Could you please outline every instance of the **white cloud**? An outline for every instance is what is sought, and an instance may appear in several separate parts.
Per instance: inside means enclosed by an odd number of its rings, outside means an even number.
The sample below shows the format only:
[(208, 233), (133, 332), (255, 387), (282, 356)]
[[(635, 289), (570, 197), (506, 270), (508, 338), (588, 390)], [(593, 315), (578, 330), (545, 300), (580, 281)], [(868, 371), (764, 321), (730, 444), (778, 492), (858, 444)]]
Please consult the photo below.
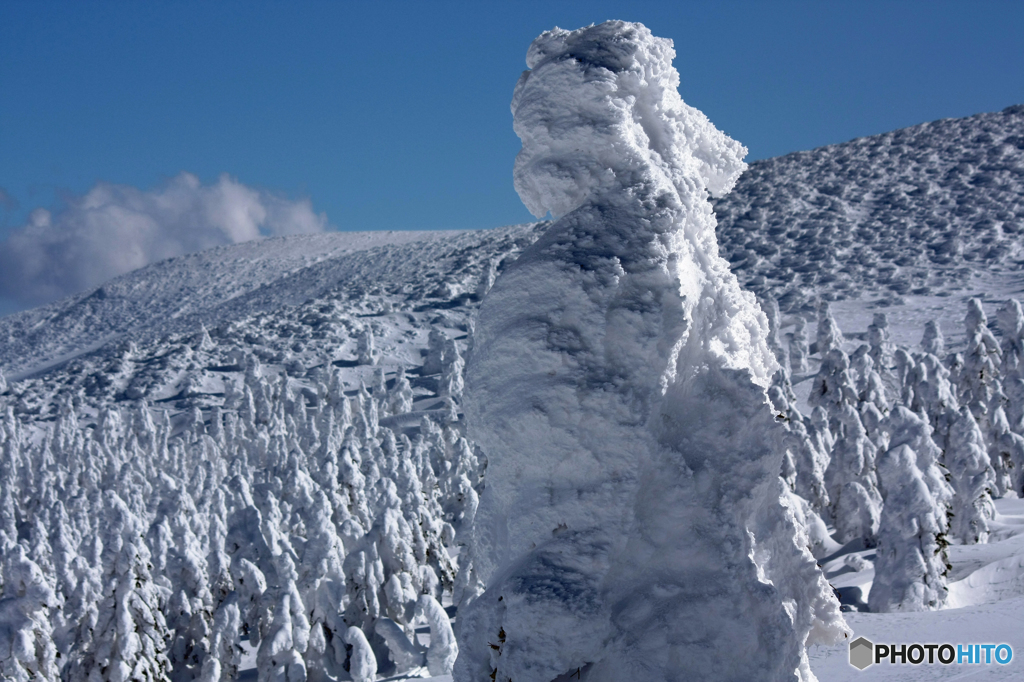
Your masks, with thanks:
[(100, 183), (56, 213), (40, 208), (31, 213), (27, 224), (11, 233), (0, 246), (0, 296), (15, 299), (26, 305), (35, 305), (99, 285), (109, 279), (155, 261), (216, 246), (272, 236), (321, 232), (328, 228), (326, 215), (314, 213), (309, 199), (292, 201), (245, 185), (224, 174), (213, 185), (202, 185), (196, 176), (183, 172), (162, 186), (146, 192), (128, 186)]

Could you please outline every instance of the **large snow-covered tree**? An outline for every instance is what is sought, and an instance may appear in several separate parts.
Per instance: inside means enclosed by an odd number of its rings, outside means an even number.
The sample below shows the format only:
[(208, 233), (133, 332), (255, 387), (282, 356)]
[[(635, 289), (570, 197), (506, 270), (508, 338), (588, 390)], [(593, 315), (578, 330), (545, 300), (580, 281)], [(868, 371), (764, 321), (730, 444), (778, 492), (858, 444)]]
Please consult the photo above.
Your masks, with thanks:
[(488, 589), (460, 610), (460, 654), (454, 670), (455, 680), (551, 680), (586, 667), (595, 679), (812, 679), (804, 650), (809, 641), (837, 641), (846, 628), (810, 553), (794, 541), (793, 511), (781, 504), (781, 453), (765, 435), (777, 427), (765, 393), (777, 366), (767, 343), (768, 322), (716, 251), (713, 215), (705, 195), (727, 193), (742, 169), (743, 147), (716, 130), (705, 116), (680, 100), (671, 44), (637, 23), (609, 22), (571, 32), (558, 29), (542, 34), (531, 47), (513, 100), (514, 126), (523, 143), (514, 174), (517, 189), (531, 212), (559, 216), (542, 238), (499, 276), (481, 306), (466, 382), (466, 425), (488, 459), (487, 480), (477, 512), (471, 561)]

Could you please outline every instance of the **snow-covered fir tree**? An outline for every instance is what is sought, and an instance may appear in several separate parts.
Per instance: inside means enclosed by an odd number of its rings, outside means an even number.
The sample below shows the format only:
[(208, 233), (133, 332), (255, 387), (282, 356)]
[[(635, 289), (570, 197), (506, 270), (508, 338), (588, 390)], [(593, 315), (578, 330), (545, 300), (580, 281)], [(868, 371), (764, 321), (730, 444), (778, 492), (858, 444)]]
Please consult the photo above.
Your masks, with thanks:
[(801, 316), (796, 317), (795, 327), (790, 338), (788, 349), (790, 361), (790, 366), (793, 374), (802, 375), (807, 373), (808, 367), (809, 346), (808, 341), (806, 320)]
[(900, 445), (907, 445), (916, 455), (915, 465), (936, 504), (948, 509), (952, 502), (955, 492), (948, 481), (948, 472), (942, 464), (943, 452), (932, 437), (932, 430), (927, 421), (919, 414), (902, 405), (897, 405), (887, 417), (882, 426), (888, 435), (889, 448), (894, 448)]
[(430, 643), (426, 656), (427, 667), (432, 676), (437, 677), (450, 674), (457, 658), (459, 649), (448, 616), (439, 602), (432, 595), (424, 594), (419, 597), (416, 607), (417, 613), (428, 623), (430, 630)]
[(795, 406), (787, 400), (780, 387), (772, 386), (769, 390), (769, 399), (776, 410), (781, 429), (777, 431), (782, 440), (778, 447), (786, 453), (784, 464), (784, 473), (787, 462), (792, 469), (791, 475), (783, 474), (784, 478), (794, 492), (809, 503), (811, 508), (818, 514), (825, 514), (829, 504), (829, 498), (825, 483), (825, 474), (829, 461), (829, 452), (823, 447), (820, 439), (814, 438), (808, 429), (809, 424)]
[(882, 510), (875, 564), (875, 575), (869, 598), (870, 609), (875, 612), (934, 610), (941, 607), (947, 595), (946, 576), (949, 568), (946, 550), (947, 509), (944, 504), (937, 503), (917, 466), (918, 455), (905, 443), (896, 446), (879, 456), (878, 471), (884, 503)]
[(1000, 344), (1001, 354), (1001, 373), (1003, 377), (1019, 372), (1024, 361), (1024, 310), (1016, 299), (1008, 299), (998, 310), (996, 318), (1002, 336)]
[(871, 355), (876, 367), (884, 370), (890, 368), (892, 360), (891, 356), (895, 349), (890, 337), (888, 317), (885, 313), (875, 313), (872, 322), (868, 328), (868, 340), (871, 350)]
[(850, 370), (849, 358), (843, 350), (836, 348), (823, 357), (818, 373), (815, 375), (807, 401), (810, 406), (822, 409), (827, 416), (827, 427), (834, 438), (842, 428), (841, 416), (846, 406), (856, 409), (860, 400), (855, 381)]
[(954, 491), (951, 528), (950, 533), (967, 544), (988, 542), (989, 522), (994, 518), (995, 511), (991, 495), (995, 488), (995, 477), (981, 431), (969, 407), (962, 406), (958, 416), (951, 424), (945, 454), (945, 466), (949, 470)]
[(107, 680), (114, 682), (133, 680), (167, 680), (171, 669), (167, 651), (171, 634), (167, 629), (163, 614), (169, 595), (153, 581), (149, 568), (151, 556), (145, 541), (141, 520), (112, 489), (103, 495), (104, 524), (101, 586), (102, 591), (92, 640), (84, 651), (74, 651), (68, 679), (75, 681)]
[(349, 649), (347, 668), (353, 682), (375, 682), (377, 670), (377, 661), (373, 651), (363, 631), (355, 626), (348, 628), (343, 637)]
[(990, 461), (993, 465), (993, 470), (995, 477), (995, 490), (998, 496), (1005, 496), (1007, 492), (1012, 490), (1019, 496), (1024, 496), (1022, 485), (1024, 481), (1024, 438), (1011, 430), (1004, 410), (1001, 406), (994, 409), (991, 421), (992, 427), (992, 438), (989, 448)]
[(877, 539), (882, 499), (879, 492), (875, 464), (877, 447), (869, 438), (856, 409), (851, 404), (844, 404), (839, 408), (837, 437), (825, 476), (830, 503), (831, 518), (836, 528), (837, 540), (845, 543), (862, 539), (866, 546), (873, 546)]
[(947, 448), (949, 429), (952, 423), (957, 417), (959, 406), (954, 387), (950, 381), (950, 372), (936, 356), (926, 352), (918, 356), (909, 381), (912, 387), (912, 400), (907, 407), (916, 412), (925, 415), (929, 422), (933, 432), (932, 436), (935, 443), (942, 449)]
[(788, 393), (792, 392), (790, 375), (791, 375), (789, 352), (787, 346), (783, 345), (781, 335), (782, 317), (777, 300), (769, 295), (760, 304), (768, 320), (769, 330), (767, 341), (769, 347), (779, 364), (779, 369), (772, 382), (783, 387)]
[(968, 301), (968, 309), (965, 319), (967, 346), (963, 356), (963, 364), (957, 376), (959, 404), (969, 407), (985, 435), (990, 429), (991, 411), (997, 406), (1002, 395), (1002, 388), (999, 376), (999, 367), (1001, 363), (1001, 352), (997, 341), (988, 327), (988, 320), (979, 299), (973, 298)]
[(922, 352), (928, 353), (940, 358), (944, 355), (945, 347), (944, 337), (938, 324), (935, 320), (929, 320), (925, 325), (921, 343)]
[(215, 614), (210, 637), (210, 649), (202, 664), (201, 673), (198, 679), (202, 682), (217, 682), (236, 679), (241, 661), (242, 650), (239, 640), (241, 621), (237, 594), (233, 592), (222, 601)]
[(816, 348), (818, 353), (823, 359), (834, 350), (841, 350), (845, 340), (841, 331), (832, 313), (830, 303), (826, 300), (821, 300), (818, 306), (817, 313)]
[(54, 644), (51, 616), (60, 606), (58, 599), (40, 567), (28, 557), (22, 544), (16, 544), (11, 548), (5, 548), (0, 586), (0, 678), (17, 682), (27, 682), (37, 680), (56, 680), (58, 675), (58, 653)]

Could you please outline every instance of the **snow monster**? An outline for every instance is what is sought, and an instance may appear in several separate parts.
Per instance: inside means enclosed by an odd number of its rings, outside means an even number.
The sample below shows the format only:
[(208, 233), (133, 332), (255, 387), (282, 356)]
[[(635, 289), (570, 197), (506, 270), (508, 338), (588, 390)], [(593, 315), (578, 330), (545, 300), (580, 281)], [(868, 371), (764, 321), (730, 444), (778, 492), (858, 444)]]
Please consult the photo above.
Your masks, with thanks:
[(718, 131), (703, 114), (680, 100), (672, 41), (654, 37), (644, 25), (614, 21), (573, 31), (554, 29), (534, 40), (512, 102), (514, 125), (523, 145), (514, 170), (515, 187), (532, 213), (557, 217), (544, 236), (502, 273), (482, 303), (467, 371), (465, 409), (469, 431), (489, 460), (469, 560), (485, 592), (459, 606), (456, 682), (545, 682), (573, 679), (609, 682), (676, 680), (813, 680), (804, 649), (810, 643), (834, 643), (848, 634), (837, 603), (807, 549), (805, 533), (781, 498), (781, 450), (774, 445), (776, 424), (765, 393), (777, 364), (766, 343), (768, 320), (719, 255), (709, 196), (728, 193), (744, 168), (745, 147)]

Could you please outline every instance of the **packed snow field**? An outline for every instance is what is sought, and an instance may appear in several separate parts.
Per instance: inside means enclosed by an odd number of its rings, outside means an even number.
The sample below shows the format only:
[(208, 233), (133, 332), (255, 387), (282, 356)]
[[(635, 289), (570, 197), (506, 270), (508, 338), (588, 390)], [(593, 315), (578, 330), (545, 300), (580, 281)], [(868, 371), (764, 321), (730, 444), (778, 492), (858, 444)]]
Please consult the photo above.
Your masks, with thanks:
[[(684, 672), (700, 679), (946, 679), (972, 672), (985, 679), (1019, 679), (1024, 648), (1024, 313), (1016, 302), (1024, 292), (1024, 107), (922, 126), (752, 164), (744, 173), (741, 148), (679, 99), (670, 46), (639, 26), (612, 22), (576, 32), (549, 32), (534, 44), (513, 105), (523, 145), (515, 183), (531, 211), (565, 217), (549, 222), (470, 232), (348, 233), (278, 238), (225, 247), (153, 264), (83, 294), (0, 320), (0, 676), (16, 679), (449, 679), (669, 679)], [(877, 642), (1007, 642), (1016, 654), (1010, 665), (850, 667), (847, 642), (860, 635)], [(661, 114), (640, 131), (620, 102)], [(730, 671), (702, 668), (718, 656), (736, 658)], [(663, 662), (668, 650), (708, 654)]]

